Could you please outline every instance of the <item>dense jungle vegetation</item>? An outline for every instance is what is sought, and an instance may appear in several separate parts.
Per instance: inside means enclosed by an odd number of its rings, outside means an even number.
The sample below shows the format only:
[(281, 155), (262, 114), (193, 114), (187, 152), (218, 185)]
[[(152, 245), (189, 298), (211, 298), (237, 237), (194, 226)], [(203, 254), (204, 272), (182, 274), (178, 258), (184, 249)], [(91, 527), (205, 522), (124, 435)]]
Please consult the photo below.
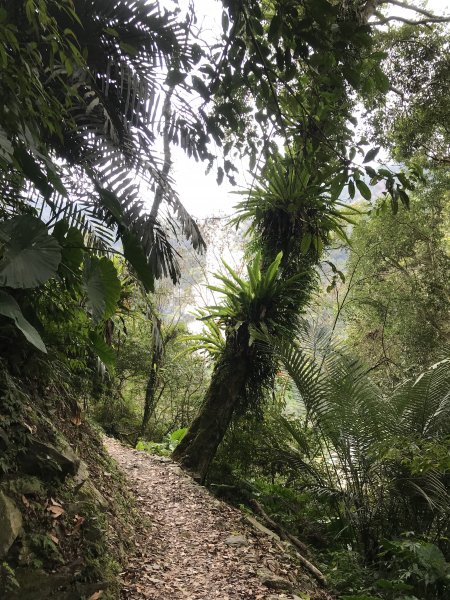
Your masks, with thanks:
[[(66, 598), (89, 598), (99, 580), (108, 581), (104, 597), (118, 598), (114, 581), (126, 554), (134, 514), (121, 477), (101, 446), (102, 431), (140, 449), (175, 458), (194, 478), (245, 511), (262, 510), (284, 531), (302, 541), (336, 598), (359, 600), (442, 600), (450, 595), (450, 237), (450, 74), (449, 19), (413, 0), (222, 0), (222, 29), (213, 41), (198, 28), (194, 4), (137, 0), (1, 0), (0, 15), (0, 597), (49, 598), (54, 580), (71, 582)], [(238, 190), (231, 220), (196, 221), (183, 206), (183, 184), (172, 179), (172, 150), (177, 147)], [(212, 259), (219, 239), (235, 258), (233, 266)], [(242, 158), (253, 183), (243, 190), (236, 165)], [(105, 496), (113, 508), (105, 515)]]

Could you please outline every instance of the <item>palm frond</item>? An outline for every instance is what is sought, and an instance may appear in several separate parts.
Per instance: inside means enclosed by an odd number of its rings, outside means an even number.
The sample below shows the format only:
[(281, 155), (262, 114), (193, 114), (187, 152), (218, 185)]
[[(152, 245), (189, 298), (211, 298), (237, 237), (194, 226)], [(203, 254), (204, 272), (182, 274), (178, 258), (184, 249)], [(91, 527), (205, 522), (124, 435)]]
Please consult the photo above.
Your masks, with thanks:
[[(73, 32), (81, 48), (87, 50), (87, 55), (72, 75), (74, 89), (78, 91), (78, 102), (73, 103), (71, 114), (75, 126), (66, 131), (63, 143), (53, 140), (58, 153), (72, 166), (81, 165), (95, 187), (113, 193), (121, 206), (123, 218), (118, 232), (124, 231), (133, 237), (134, 243), (141, 244), (143, 253), (154, 278), (169, 276), (175, 283), (179, 277), (179, 270), (173, 245), (170, 240), (170, 231), (176, 237), (179, 232), (192, 243), (194, 249), (202, 251), (205, 245), (198, 226), (186, 210), (175, 191), (173, 182), (163, 169), (154, 147), (162, 116), (161, 96), (165, 93), (164, 82), (170, 64), (188, 69), (192, 57), (185, 42), (187, 33), (185, 24), (179, 21), (176, 14), (167, 11), (160, 13), (157, 5), (150, 5), (142, 0), (122, 0), (112, 3), (101, 0), (80, 0), (76, 6), (80, 23), (73, 23), (67, 13), (62, 10), (58, 15), (59, 23)], [(157, 188), (171, 210), (164, 219), (148, 215), (149, 206), (144, 205)], [(117, 229), (117, 223), (107, 214), (107, 222)], [(102, 206), (96, 205), (96, 213), (102, 215)]]
[(423, 373), (414, 381), (408, 381), (397, 388), (391, 399), (391, 404), (396, 416), (397, 430), (401, 432), (416, 433), (424, 438), (440, 435), (448, 435), (450, 431), (450, 359), (444, 359)]

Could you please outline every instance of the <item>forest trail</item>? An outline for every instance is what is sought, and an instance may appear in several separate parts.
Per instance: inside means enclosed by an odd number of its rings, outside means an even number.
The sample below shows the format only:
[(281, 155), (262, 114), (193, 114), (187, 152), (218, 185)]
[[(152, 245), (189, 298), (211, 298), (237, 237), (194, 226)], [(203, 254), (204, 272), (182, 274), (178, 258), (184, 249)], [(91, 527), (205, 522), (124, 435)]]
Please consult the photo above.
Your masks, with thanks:
[(299, 599), (298, 590), (308, 591), (308, 598), (327, 598), (327, 594), (321, 590), (312, 594), (310, 583), (288, 555), (279, 540), (250, 526), (240, 511), (215, 498), (207, 489), (198, 485), (171, 460), (125, 447), (115, 440), (105, 439), (105, 446), (124, 472), (143, 518), (142, 528), (137, 533), (135, 548), (126, 571), (122, 575), (122, 598), (129, 600), (252, 600)]

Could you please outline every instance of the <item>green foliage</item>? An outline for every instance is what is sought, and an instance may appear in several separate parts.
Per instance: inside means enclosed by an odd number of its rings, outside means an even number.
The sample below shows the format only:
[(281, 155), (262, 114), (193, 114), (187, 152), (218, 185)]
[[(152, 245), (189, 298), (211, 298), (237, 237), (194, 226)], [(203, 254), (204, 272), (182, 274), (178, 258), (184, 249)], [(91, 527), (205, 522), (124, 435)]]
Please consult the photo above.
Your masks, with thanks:
[[(380, 392), (366, 377), (361, 366), (338, 353), (328, 350), (322, 357), (322, 367), (319, 371), (303, 351), (279, 345), (276, 350), (295, 382), (307, 411), (307, 418), (317, 430), (315, 445), (306, 444), (307, 438), (297, 436), (298, 429), (286, 428), (294, 442), (295, 452), (287, 449), (284, 460), (303, 470), (306, 478), (315, 489), (330, 497), (337, 519), (344, 518), (352, 532), (347, 530), (363, 553), (370, 559), (382, 535), (394, 534), (413, 524), (418, 532), (421, 527), (425, 531), (434, 526), (439, 532), (440, 523), (444, 523), (448, 509), (448, 494), (446, 490), (446, 470), (437, 471), (438, 462), (420, 472), (407, 470), (408, 461), (395, 462), (394, 456), (384, 454), (383, 439), (389, 440), (388, 445), (405, 444), (405, 438), (414, 441), (432, 439), (438, 445), (447, 443), (449, 430), (447, 389), (449, 384), (448, 361), (444, 361), (424, 373), (415, 381), (407, 381), (388, 398), (383, 398)], [(316, 356), (320, 356), (320, 350), (315, 347)], [(396, 513), (395, 523), (390, 519)]]
[[(237, 224), (250, 221), (250, 229), (263, 248), (265, 256), (271, 257), (276, 249), (285, 253), (284, 263), (290, 262), (310, 254), (313, 263), (318, 261), (324, 248), (330, 241), (330, 236), (333, 232), (346, 242), (347, 238), (344, 228), (345, 222), (352, 222), (349, 216), (355, 211), (349, 206), (344, 210), (339, 210), (336, 198), (331, 198), (326, 174), (314, 172), (313, 161), (309, 156), (309, 160), (299, 161), (271, 159), (267, 163), (257, 186), (252, 187), (249, 193), (245, 192), (248, 197), (237, 205), (238, 217), (233, 221)], [(329, 175), (333, 174), (332, 166)]]
[[(333, 348), (328, 337), (311, 340), (305, 332), (298, 344), (271, 339), (273, 350), (293, 380), (299, 392), (298, 400), (306, 410), (305, 417), (297, 420), (275, 415), (278, 429), (272, 427), (272, 433), (263, 435), (267, 448), (261, 458), (267, 469), (270, 464), (277, 465), (275, 473), (283, 473), (294, 489), (307, 489), (319, 496), (322, 508), (344, 537), (352, 542), (369, 560), (374, 558), (382, 536), (395, 535), (413, 524), (417, 531), (438, 533), (445, 524), (448, 512), (448, 494), (446, 488), (449, 423), (448, 412), (449, 360), (438, 363), (415, 380), (407, 381), (386, 398), (370, 380), (359, 363), (345, 354), (341, 348)], [(257, 334), (269, 343), (270, 336)], [(252, 460), (253, 470), (258, 463)]]
[(83, 273), (84, 281), (84, 286), (86, 290), (88, 307), (92, 313), (94, 321), (110, 318), (115, 312), (121, 291), (121, 284), (118, 277), (116, 269), (111, 261), (104, 257), (100, 259), (96, 257), (90, 257), (86, 262)]
[(47, 352), (44, 342), (38, 332), (24, 317), (19, 305), (11, 295), (1, 290), (0, 291), (0, 315), (1, 315), (13, 320), (15, 325), (23, 334), (27, 340), (31, 344), (41, 351), (45, 353)]
[(448, 45), (448, 32), (444, 26), (426, 27), (415, 27), (409, 24), (399, 28), (392, 28), (387, 31), (378, 33), (379, 43), (386, 53), (383, 63), (389, 79), (395, 82), (395, 94), (379, 96), (373, 117), (374, 135), (378, 141), (382, 140), (384, 146), (390, 149), (394, 158), (402, 162), (419, 155), (437, 164), (447, 165), (449, 133), (446, 125), (450, 118), (447, 90), (449, 85), (449, 69), (450, 61)]
[(244, 280), (229, 266), (225, 262), (224, 264), (229, 276), (225, 276), (218, 273), (214, 276), (223, 283), (222, 287), (208, 286), (212, 291), (216, 291), (224, 296), (223, 304), (216, 306), (209, 306), (210, 317), (219, 319), (227, 327), (233, 327), (237, 330), (244, 324), (258, 326), (264, 323), (265, 327), (271, 330), (275, 328), (288, 328), (292, 323), (292, 308), (295, 302), (295, 295), (301, 286), (304, 278), (302, 273), (285, 280), (280, 278), (280, 264), (283, 256), (281, 251), (266, 269), (262, 271), (262, 258), (259, 252), (247, 268), (248, 279)]
[(15, 576), (15, 571), (4, 561), (0, 566), (0, 588), (8, 592), (12, 592), (16, 591), (20, 587)]
[[(106, 359), (108, 351), (101, 333), (93, 331), (99, 323), (103, 323), (114, 314), (117, 308), (122, 289), (115, 266), (109, 259), (92, 256), (81, 238), (81, 245), (71, 248), (70, 244), (80, 242), (80, 234), (69, 228), (64, 236), (62, 227), (55, 228), (62, 245), (57, 242), (55, 237), (48, 234), (48, 228), (42, 221), (27, 215), (14, 218), (21, 227), (21, 234), (14, 237), (14, 251), (8, 252), (7, 245), (4, 251), (5, 272), (9, 278), (5, 282), (6, 289), (12, 289), (10, 293), (0, 289), (1, 305), (1, 314), (12, 320), (25, 336), (27, 340), (41, 351), (46, 352), (46, 347), (40, 333), (43, 328), (45, 336), (51, 332), (41, 325), (49, 318), (57, 320), (58, 314), (49, 309), (54, 300), (56, 290), (66, 298), (70, 305), (70, 310), (77, 311), (76, 305), (85, 302), (92, 317), (90, 339), (93, 345), (105, 362), (112, 362)], [(37, 285), (49, 303), (46, 307), (42, 297), (35, 297), (32, 291)], [(39, 231), (39, 238), (33, 236), (26, 223), (31, 223), (35, 231)], [(38, 324), (39, 333), (23, 314), (25, 309), (30, 321)], [(26, 292), (21, 294), (15, 293), (14, 288)], [(85, 262), (82, 273), (81, 264), (83, 258)], [(40, 324), (37, 315), (41, 312)], [(89, 343), (87, 334), (84, 339)]]
[(61, 249), (55, 238), (49, 235), (47, 227), (41, 220), (29, 215), (23, 215), (4, 221), (0, 226), (0, 239), (2, 243), (2, 255), (0, 261), (0, 285), (12, 288), (35, 288), (42, 284), (55, 275), (61, 260)]
[(372, 595), (372, 585), (375, 573), (362, 563), (361, 556), (358, 552), (346, 549), (331, 551), (327, 556), (327, 576), (332, 586), (339, 594), (340, 600), (375, 600), (379, 600), (379, 596)]
[[(170, 275), (174, 281), (180, 276), (175, 255), (163, 226), (144, 211), (135, 179), (144, 179), (150, 187), (162, 177), (156, 157), (143, 155), (140, 150), (144, 137), (148, 148), (157, 111), (148, 109), (155, 101), (158, 77), (152, 66), (157, 59), (162, 66), (176, 57), (177, 63), (188, 69), (191, 63), (188, 49), (182, 50), (181, 41), (184, 37), (184, 29), (167, 10), (163, 16), (141, 3), (117, 2), (106, 11), (101, 0), (87, 7), (67, 1), (42, 0), (36, 8), (34, 1), (9, 2), (1, 10), (0, 39), (2, 51), (2, 110), (0, 114), (1, 164), (1, 187), (4, 192), (2, 213), (10, 217), (28, 205), (39, 206), (42, 214), (50, 214), (54, 222), (63, 219), (82, 232), (87, 245), (103, 251), (114, 243), (114, 233), (123, 238), (124, 254), (147, 288), (152, 288), (153, 278)], [(169, 181), (164, 181), (164, 196), (171, 205), (187, 238), (199, 249), (204, 246), (199, 230), (177, 198)], [(33, 234), (27, 234), (21, 223), (22, 241), (16, 234), (14, 244), (3, 257), (3, 284), (14, 284), (14, 273), (7, 272), (8, 253), (12, 252), (16, 262), (26, 257), (27, 248), (23, 243), (33, 243)], [(54, 256), (49, 272), (30, 282), (35, 286), (47, 279), (58, 261), (58, 246), (40, 224), (46, 260), (40, 265), (40, 270)], [(80, 181), (84, 192), (78, 194)], [(92, 51), (92, 39), (97, 45)]]
[[(139, 436), (145, 441), (149, 439), (159, 442), (164, 439), (168, 432), (188, 425), (202, 399), (207, 382), (205, 360), (198, 354), (193, 354), (184, 324), (159, 323), (159, 327), (153, 327), (158, 321), (154, 314), (147, 315), (149, 308), (145, 302), (154, 302), (155, 298), (142, 299), (137, 289), (132, 289), (127, 301), (128, 309), (114, 335), (113, 346), (108, 346), (114, 357), (115, 368), (110, 380), (103, 383), (99, 395), (94, 404), (94, 416), (108, 434), (116, 436), (134, 444)], [(142, 422), (149, 379), (154, 377), (154, 348), (150, 341), (154, 339), (154, 332), (164, 350), (158, 366), (154, 385), (151, 414), (142, 432)], [(163, 311), (168, 320), (166, 300), (162, 300)], [(150, 309), (153, 313), (157, 309), (151, 305)]]
[(439, 548), (434, 544), (411, 537), (397, 540), (384, 542), (382, 555), (385, 561), (385, 568), (392, 577), (388, 579), (381, 579), (376, 582), (376, 587), (384, 592), (383, 595), (388, 598), (398, 598), (402, 592), (407, 596), (422, 598), (444, 598), (450, 590), (450, 565)]
[[(328, 168), (328, 160), (337, 158), (330, 148), (341, 150), (352, 133), (346, 122), (350, 114), (352, 104), (346, 93), (349, 88), (367, 96), (378, 89), (386, 92), (389, 82), (380, 67), (380, 54), (375, 52), (371, 30), (366, 21), (366, 13), (344, 3), (318, 2), (294, 2), (282, 0), (270, 3), (248, 0), (238, 3), (227, 0), (224, 4), (223, 22), (224, 30), (223, 37), (229, 52), (217, 55), (217, 60), (203, 69), (210, 78), (210, 91), (216, 100), (214, 137), (219, 144), (224, 139), (223, 128), (227, 124), (233, 132), (235, 146), (249, 154), (252, 172), (262, 152), (264, 159), (277, 152), (276, 135), (280, 136), (286, 145), (291, 145), (293, 138), (298, 140), (297, 148), (292, 149), (292, 156), (299, 147), (309, 150), (321, 146), (316, 168)], [(324, 137), (330, 145), (322, 144)], [(250, 97), (256, 106), (254, 112)]]
[(349, 341), (384, 385), (394, 384), (410, 373), (424, 368), (441, 357), (450, 341), (450, 331), (447, 317), (450, 305), (450, 289), (447, 275), (450, 267), (450, 260), (446, 235), (447, 224), (448, 174), (438, 170), (431, 175), (429, 184), (416, 189), (411, 198), (410, 210), (393, 215), (381, 207), (359, 222), (352, 232), (352, 243), (347, 269), (348, 292), (343, 312), (347, 325)]
[[(208, 286), (211, 290), (222, 294), (223, 298), (220, 304), (207, 307), (208, 314), (203, 315), (202, 320), (214, 320), (215, 325), (196, 339), (198, 349), (212, 348), (216, 357), (214, 378), (233, 377), (228, 365), (238, 353), (242, 353), (247, 367), (247, 372), (244, 389), (240, 390), (236, 408), (237, 414), (242, 414), (251, 409), (259, 410), (273, 384), (275, 368), (269, 352), (260, 349), (258, 344), (254, 344), (253, 330), (261, 329), (274, 335), (294, 334), (296, 326), (297, 296), (301, 291), (306, 276), (302, 273), (288, 278), (283, 278), (280, 266), (283, 256), (281, 251), (267, 268), (263, 270), (261, 253), (257, 253), (254, 259), (247, 267), (247, 279), (242, 278), (228, 265), (224, 263), (227, 275), (216, 274), (216, 278), (221, 282), (223, 286)], [(225, 341), (218, 337), (220, 330), (224, 331)]]
[(140, 439), (136, 445), (136, 450), (143, 450), (155, 455), (168, 456), (173, 452), (185, 435), (187, 431), (187, 428), (181, 428), (167, 435), (163, 441), (159, 443), (155, 442), (146, 442)]
[(204, 328), (201, 334), (192, 335), (191, 334), (182, 339), (190, 344), (186, 349), (185, 352), (197, 351), (201, 352), (214, 359), (218, 359), (223, 354), (225, 347), (225, 340), (222, 328), (220, 326), (217, 322), (210, 318), (206, 310), (199, 310), (196, 314), (198, 320), (203, 322)]

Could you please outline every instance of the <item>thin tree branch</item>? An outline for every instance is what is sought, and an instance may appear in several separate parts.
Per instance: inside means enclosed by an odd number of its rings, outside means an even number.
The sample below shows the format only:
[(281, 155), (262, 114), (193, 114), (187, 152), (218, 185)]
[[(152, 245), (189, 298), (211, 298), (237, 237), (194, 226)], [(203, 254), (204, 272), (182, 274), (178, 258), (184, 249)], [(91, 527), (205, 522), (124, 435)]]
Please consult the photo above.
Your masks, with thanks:
[(387, 17), (378, 21), (373, 21), (369, 24), (373, 26), (388, 24), (386, 23), (394, 21), (399, 21), (407, 24), (416, 26), (421, 25), (429, 26), (433, 23), (450, 23), (450, 17), (435, 17), (418, 20), (412, 20), (408, 19), (398, 16), (390, 16), (392, 17)]
[(441, 17), (436, 17), (436, 15), (424, 9), (419, 7), (413, 6), (405, 2), (398, 0), (382, 0), (378, 5), (387, 4), (394, 5), (402, 8), (408, 10), (412, 11), (425, 16), (432, 19)]

